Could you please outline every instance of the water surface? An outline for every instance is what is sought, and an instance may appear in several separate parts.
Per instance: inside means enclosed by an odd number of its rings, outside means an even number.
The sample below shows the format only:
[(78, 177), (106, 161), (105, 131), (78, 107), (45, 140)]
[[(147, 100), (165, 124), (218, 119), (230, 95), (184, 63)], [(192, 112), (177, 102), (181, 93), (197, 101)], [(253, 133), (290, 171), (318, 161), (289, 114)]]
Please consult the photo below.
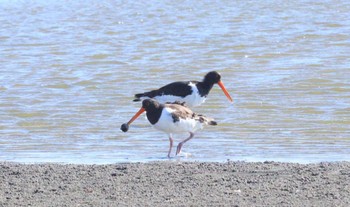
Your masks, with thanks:
[[(104, 1), (40, 1), (0, 0), (0, 161), (36, 162), (105, 163), (165, 160), (169, 144), (167, 135), (152, 128), (144, 117), (135, 121), (128, 133), (120, 132), (120, 125), (128, 120), (140, 108), (140, 103), (132, 102), (133, 94), (156, 88), (173, 81), (184, 80), (201, 80), (208, 71), (215, 70), (222, 74), (222, 79), (234, 100), (231, 106), (218, 86), (214, 87), (205, 104), (192, 110), (215, 118), (220, 125), (213, 127), (208, 127), (196, 134), (194, 139), (185, 144), (183, 150), (192, 156), (176, 158), (191, 161), (218, 161), (235, 160), (258, 161), (268, 160), (298, 162), (309, 162), (350, 160), (350, 21), (349, 17), (350, 5), (347, 1), (250, 1), (168, 1), (164, 2)], [(176, 143), (189, 135), (180, 134), (175, 136)]]

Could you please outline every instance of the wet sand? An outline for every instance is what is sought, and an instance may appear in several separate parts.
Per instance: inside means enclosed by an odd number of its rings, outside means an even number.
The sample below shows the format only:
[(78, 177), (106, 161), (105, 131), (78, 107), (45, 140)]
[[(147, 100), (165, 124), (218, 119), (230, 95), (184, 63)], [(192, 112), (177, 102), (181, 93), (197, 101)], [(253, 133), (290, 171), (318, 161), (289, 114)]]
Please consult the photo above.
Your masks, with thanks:
[(125, 163), (104, 165), (42, 164), (24, 164), (4, 162), (0, 162), (0, 206), (350, 206), (350, 162), (339, 162), (308, 164), (300, 164), (269, 162), (259, 163), (237, 162), (215, 163), (167, 161), (163, 162), (141, 163)]

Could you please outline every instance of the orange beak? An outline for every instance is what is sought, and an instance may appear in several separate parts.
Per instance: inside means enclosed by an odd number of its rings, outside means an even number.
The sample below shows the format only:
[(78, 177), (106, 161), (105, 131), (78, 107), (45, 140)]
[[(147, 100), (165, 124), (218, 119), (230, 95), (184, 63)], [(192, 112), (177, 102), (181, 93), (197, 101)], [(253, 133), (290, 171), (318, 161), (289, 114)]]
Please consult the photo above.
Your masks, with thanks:
[(142, 114), (145, 110), (142, 106), (141, 108), (129, 121), (128, 123), (127, 121), (127, 124), (128, 126)]
[(233, 100), (226, 89), (222, 81), (220, 80), (218, 83), (218, 84), (222, 90), (225, 94), (228, 99), (232, 102), (233, 102)]

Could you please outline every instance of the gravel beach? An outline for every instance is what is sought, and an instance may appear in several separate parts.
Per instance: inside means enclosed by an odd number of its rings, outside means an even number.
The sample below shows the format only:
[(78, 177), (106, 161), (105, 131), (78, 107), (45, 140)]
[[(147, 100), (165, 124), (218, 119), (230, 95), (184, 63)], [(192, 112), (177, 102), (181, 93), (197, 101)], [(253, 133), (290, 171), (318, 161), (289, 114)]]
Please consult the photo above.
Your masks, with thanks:
[(5, 162), (0, 162), (0, 206), (350, 206), (350, 162), (337, 162), (310, 164), (302, 164), (271, 162), (232, 162), (218, 163), (196, 162), (166, 161), (162, 162), (140, 163), (122, 163), (105, 165), (45, 164), (24, 164)]

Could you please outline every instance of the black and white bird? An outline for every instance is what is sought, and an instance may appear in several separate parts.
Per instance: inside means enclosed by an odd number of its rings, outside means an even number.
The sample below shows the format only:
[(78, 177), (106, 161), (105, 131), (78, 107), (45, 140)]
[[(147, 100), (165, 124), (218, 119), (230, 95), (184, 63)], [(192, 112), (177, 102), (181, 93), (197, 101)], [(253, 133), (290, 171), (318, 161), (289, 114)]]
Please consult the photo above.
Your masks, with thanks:
[(213, 71), (206, 74), (202, 82), (196, 81), (180, 81), (171, 83), (160, 88), (159, 89), (137, 94), (136, 93), (134, 101), (140, 101), (146, 98), (151, 98), (156, 99), (158, 102), (162, 103), (179, 101), (180, 102), (184, 102), (190, 107), (198, 106), (202, 104), (206, 99), (208, 95), (214, 84), (218, 84), (219, 85), (230, 102), (234, 102), (221, 80), (221, 76), (217, 71)]
[(155, 128), (168, 134), (170, 143), (168, 154), (169, 159), (173, 145), (173, 140), (172, 133), (178, 133), (187, 132), (191, 135), (179, 143), (177, 147), (176, 154), (177, 155), (181, 152), (182, 146), (188, 141), (193, 138), (194, 134), (197, 130), (202, 129), (204, 125), (218, 125), (214, 120), (203, 115), (197, 114), (193, 112), (187, 107), (182, 103), (182, 104), (178, 102), (162, 104), (152, 98), (143, 100), (141, 109), (126, 123), (121, 126), (121, 130), (125, 132), (127, 131), (131, 123), (136, 119), (146, 110), (146, 116), (148, 120)]

